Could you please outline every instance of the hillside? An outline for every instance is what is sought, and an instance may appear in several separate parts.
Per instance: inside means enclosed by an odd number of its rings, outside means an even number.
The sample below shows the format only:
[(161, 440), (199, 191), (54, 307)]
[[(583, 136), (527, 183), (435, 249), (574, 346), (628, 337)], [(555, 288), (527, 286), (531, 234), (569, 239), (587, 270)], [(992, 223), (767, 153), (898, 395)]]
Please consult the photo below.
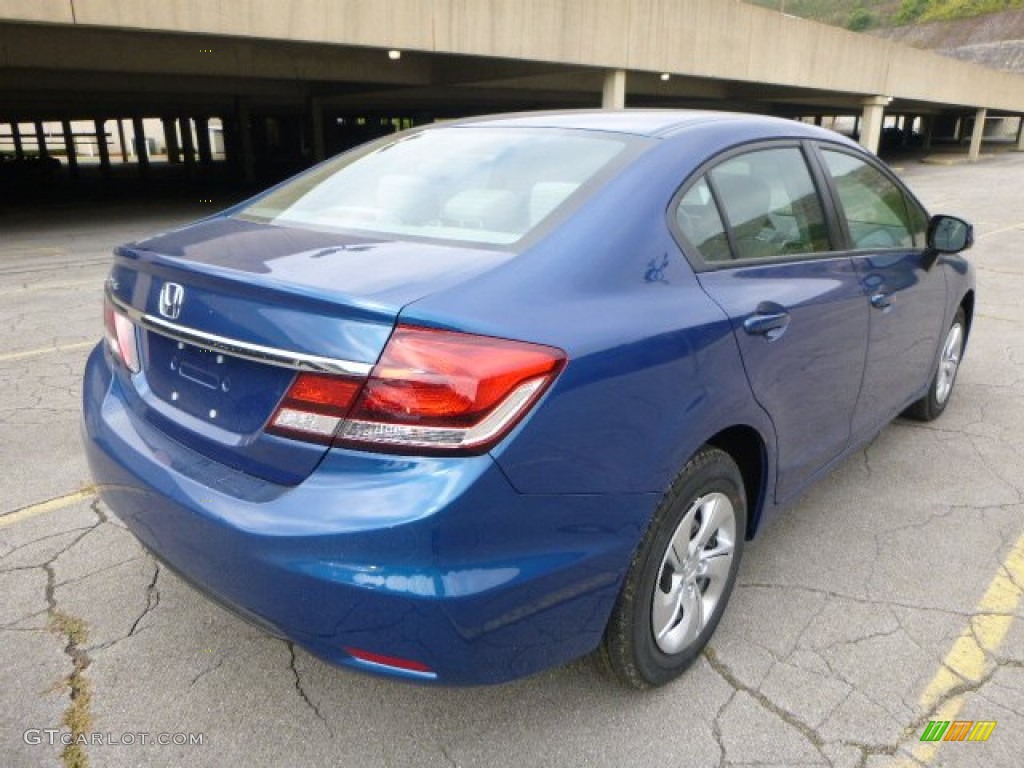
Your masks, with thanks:
[(914, 24), (890, 29), (872, 29), (872, 33), (911, 46), (933, 50), (939, 53), (993, 68), (1024, 74), (1024, 8), (957, 20)]
[(886, 28), (919, 23), (961, 19), (1007, 10), (1024, 9), (1024, 0), (744, 0), (753, 4), (791, 14), (858, 31), (877, 28)]

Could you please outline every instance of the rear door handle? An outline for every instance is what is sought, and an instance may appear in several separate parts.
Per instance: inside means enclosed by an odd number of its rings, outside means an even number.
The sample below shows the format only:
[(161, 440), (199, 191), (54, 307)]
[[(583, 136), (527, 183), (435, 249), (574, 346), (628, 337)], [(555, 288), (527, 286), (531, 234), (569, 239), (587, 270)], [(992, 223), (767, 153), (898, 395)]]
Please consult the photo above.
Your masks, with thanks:
[(758, 306), (754, 313), (745, 320), (743, 324), (744, 329), (748, 334), (764, 336), (769, 340), (774, 340), (780, 337), (785, 331), (791, 319), (789, 313), (778, 305), (766, 303)]
[(893, 302), (892, 294), (878, 292), (870, 297), (870, 302), (873, 307), (884, 310), (892, 306)]

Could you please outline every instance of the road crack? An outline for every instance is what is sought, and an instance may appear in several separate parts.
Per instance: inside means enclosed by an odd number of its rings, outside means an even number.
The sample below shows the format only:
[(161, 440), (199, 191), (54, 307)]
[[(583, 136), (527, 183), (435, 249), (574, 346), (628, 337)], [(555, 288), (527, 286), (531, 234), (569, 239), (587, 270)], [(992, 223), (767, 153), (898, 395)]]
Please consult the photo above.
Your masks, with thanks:
[(56, 597), (57, 581), (54, 565), (57, 559), (67, 552), (105, 521), (105, 516), (97, 510), (94, 503), (92, 507), (98, 518), (96, 523), (83, 531), (41, 566), (46, 575), (45, 598), (49, 629), (65, 641), (64, 652), (71, 661), (73, 671), (61, 681), (60, 686), (67, 689), (69, 702), (60, 722), (70, 730), (70, 741), (61, 752), (61, 759), (65, 768), (89, 768), (89, 759), (84, 747), (92, 726), (91, 704), (92, 698), (92, 686), (85, 673), (92, 661), (85, 649), (88, 641), (88, 628), (84, 620), (69, 614), (58, 607)]
[(188, 687), (191, 688), (195, 686), (199, 680), (220, 668), (224, 664), (228, 657), (222, 657), (215, 662), (215, 663), (199, 672), (198, 674), (193, 677)]
[(308, 696), (303, 686), (300, 674), (296, 666), (296, 656), (294, 643), (290, 641), (284, 641), (287, 647), (290, 655), (289, 666), (294, 678), (294, 687), (298, 694), (306, 704), (314, 713), (319, 720), (324, 724), (328, 731), (333, 735), (325, 717), (321, 712), (319, 708)]
[(161, 572), (159, 564), (154, 561), (154, 573), (152, 579), (148, 585), (146, 591), (146, 605), (143, 611), (136, 619), (128, 632), (127, 637), (132, 637), (135, 633), (141, 621), (153, 610), (159, 605), (160, 599), (160, 594), (157, 582)]
[(62, 681), (68, 690), (69, 702), (61, 721), (70, 730), (70, 741), (60, 753), (65, 768), (88, 768), (89, 760), (83, 745), (92, 727), (91, 703), (92, 691), (91, 683), (84, 673), (92, 661), (83, 649), (88, 639), (88, 631), (84, 621), (58, 610), (51, 615), (50, 626), (52, 631), (68, 640), (63, 652), (72, 660), (72, 672)]
[[(745, 693), (755, 700), (761, 707), (798, 731), (813, 747), (827, 765), (831, 762), (824, 750), (824, 741), (818, 733), (809, 725), (792, 713), (782, 708), (760, 691), (745, 684), (737, 678), (734, 674), (717, 656), (713, 648), (706, 647), (703, 654), (710, 667), (736, 692), (741, 692)], [(716, 725), (724, 707), (715, 718)], [(724, 758), (724, 745), (720, 743), (720, 747)], [(718, 739), (721, 733), (716, 733)]]

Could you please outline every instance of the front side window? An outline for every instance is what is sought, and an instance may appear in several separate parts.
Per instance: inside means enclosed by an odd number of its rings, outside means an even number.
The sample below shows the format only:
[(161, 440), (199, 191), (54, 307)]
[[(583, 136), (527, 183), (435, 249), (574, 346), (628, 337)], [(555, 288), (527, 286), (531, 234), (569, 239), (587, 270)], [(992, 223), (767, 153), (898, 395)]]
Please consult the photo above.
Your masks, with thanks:
[(374, 234), (509, 245), (522, 238), (559, 209), (579, 190), (625, 157), (630, 138), (579, 131), (489, 127), (451, 127), (421, 131), (342, 156), (296, 178), (236, 213), (241, 218), (281, 225), (353, 230)]
[(924, 215), (917, 206), (908, 209), (907, 199), (899, 188), (880, 171), (861, 159), (845, 153), (825, 149), (822, 153), (826, 167), (833, 180), (850, 235), (851, 245), (854, 249), (879, 249), (912, 247), (923, 239)]
[(798, 147), (758, 150), (726, 160), (711, 171), (710, 177), (730, 228), (738, 259), (762, 259), (829, 251), (830, 244), (821, 203), (803, 154)]

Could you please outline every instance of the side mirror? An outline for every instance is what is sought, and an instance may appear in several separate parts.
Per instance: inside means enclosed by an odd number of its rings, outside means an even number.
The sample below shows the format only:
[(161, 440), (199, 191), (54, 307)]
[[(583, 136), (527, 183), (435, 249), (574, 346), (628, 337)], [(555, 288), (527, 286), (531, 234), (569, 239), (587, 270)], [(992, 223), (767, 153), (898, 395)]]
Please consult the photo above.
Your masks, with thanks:
[(946, 215), (936, 215), (931, 218), (927, 231), (927, 247), (929, 251), (938, 254), (956, 254), (972, 247), (974, 240), (973, 225), (959, 218)]

